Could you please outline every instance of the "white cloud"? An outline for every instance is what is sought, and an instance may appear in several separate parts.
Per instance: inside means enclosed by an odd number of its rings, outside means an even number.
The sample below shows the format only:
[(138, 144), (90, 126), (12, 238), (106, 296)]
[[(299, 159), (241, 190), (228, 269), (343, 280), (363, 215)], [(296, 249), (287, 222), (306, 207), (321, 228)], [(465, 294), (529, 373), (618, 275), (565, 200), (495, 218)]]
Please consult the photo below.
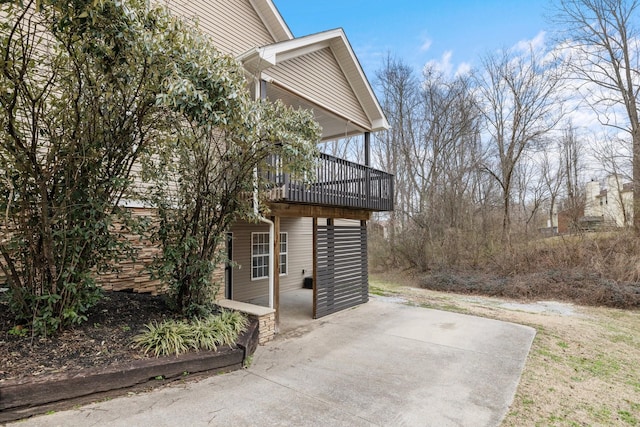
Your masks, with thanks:
[(424, 52), (429, 50), (432, 44), (432, 40), (430, 39), (426, 39), (423, 43), (420, 48), (420, 51)]
[(463, 62), (458, 65), (458, 66), (455, 73), (456, 76), (463, 76), (468, 74), (471, 72), (472, 68), (471, 64), (467, 62)]
[(440, 59), (436, 59), (428, 61), (425, 65), (425, 68), (432, 68), (440, 72), (444, 75), (448, 77), (465, 75), (470, 73), (472, 69), (471, 63), (466, 62), (462, 62), (458, 64), (452, 63), (453, 52), (449, 50), (449, 51), (444, 52)]
[(441, 72), (445, 75), (451, 75), (453, 71), (453, 66), (451, 60), (453, 52), (451, 51), (445, 51), (442, 56), (439, 60), (431, 60), (426, 63), (424, 67), (429, 67)]
[(531, 49), (535, 51), (544, 51), (546, 47), (546, 31), (540, 31), (533, 39), (527, 40), (521, 40), (513, 46), (516, 51), (527, 52)]

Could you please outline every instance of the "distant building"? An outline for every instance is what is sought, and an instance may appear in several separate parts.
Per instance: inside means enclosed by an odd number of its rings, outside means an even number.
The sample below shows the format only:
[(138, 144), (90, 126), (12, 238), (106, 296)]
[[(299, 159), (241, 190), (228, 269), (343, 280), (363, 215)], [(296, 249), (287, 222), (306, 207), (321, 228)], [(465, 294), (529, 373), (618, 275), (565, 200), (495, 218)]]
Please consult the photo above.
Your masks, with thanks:
[(578, 230), (596, 230), (604, 228), (611, 228), (629, 226), (633, 224), (633, 187), (631, 182), (623, 183), (621, 178), (616, 175), (609, 175), (603, 182), (594, 180), (586, 184), (584, 206), (579, 205), (557, 212), (557, 233), (563, 234)]
[(616, 175), (609, 175), (603, 184), (597, 181), (592, 181), (586, 184), (586, 188), (584, 217), (580, 222), (590, 223), (597, 226), (614, 227), (622, 227), (632, 225), (633, 221), (633, 190), (632, 183), (623, 183), (620, 177)]

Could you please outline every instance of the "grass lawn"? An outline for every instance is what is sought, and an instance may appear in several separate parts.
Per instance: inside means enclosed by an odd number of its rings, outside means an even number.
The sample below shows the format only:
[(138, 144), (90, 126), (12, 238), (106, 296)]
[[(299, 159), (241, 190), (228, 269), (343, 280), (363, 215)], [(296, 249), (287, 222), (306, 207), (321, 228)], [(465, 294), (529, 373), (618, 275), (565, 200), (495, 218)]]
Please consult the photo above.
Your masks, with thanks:
[(640, 311), (566, 305), (567, 313), (529, 311), (527, 307), (519, 305), (522, 301), (508, 301), (494, 298), (436, 292), (415, 287), (411, 278), (396, 276), (372, 275), (370, 282), (372, 294), (403, 298), (412, 305), (485, 317), (531, 326), (537, 331), (514, 401), (502, 426), (640, 426)]

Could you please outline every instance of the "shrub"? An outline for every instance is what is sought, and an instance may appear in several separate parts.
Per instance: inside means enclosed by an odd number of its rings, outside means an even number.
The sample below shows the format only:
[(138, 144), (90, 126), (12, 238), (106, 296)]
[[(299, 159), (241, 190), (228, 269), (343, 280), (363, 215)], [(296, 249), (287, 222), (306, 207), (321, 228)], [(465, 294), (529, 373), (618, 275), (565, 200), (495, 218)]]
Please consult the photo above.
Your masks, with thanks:
[(515, 245), (512, 251), (505, 251), (494, 254), (491, 261), (476, 269), (457, 269), (453, 266), (425, 275), (420, 283), (420, 287), (441, 291), (496, 296), (519, 299), (558, 299), (587, 305), (623, 308), (640, 308), (640, 239), (626, 229), (614, 232), (585, 234), (542, 239)]
[[(18, 321), (31, 322), (34, 333), (44, 335), (86, 320), (86, 313), (101, 297), (93, 274), (109, 267), (131, 253), (113, 224), (126, 223), (127, 215), (119, 207), (123, 198), (136, 198), (131, 187), (133, 165), (157, 149), (160, 142), (170, 137), (184, 110), (176, 101), (180, 95), (194, 90), (174, 90), (173, 79), (180, 68), (208, 70), (213, 53), (194, 50), (179, 21), (161, 7), (153, 7), (143, 0), (113, 1), (79, 1), (44, 0), (40, 1), (0, 1), (0, 140), (0, 272), (10, 289), (11, 307)], [(227, 118), (227, 111), (218, 105), (191, 98), (190, 108), (209, 108)], [(194, 85), (211, 81), (207, 75), (198, 75)], [(228, 81), (223, 79), (218, 85), (222, 89)], [(227, 70), (223, 63), (217, 69)]]
[(217, 350), (217, 345), (233, 345), (240, 333), (246, 329), (247, 325), (247, 317), (238, 312), (223, 310), (220, 314), (202, 319), (196, 319), (191, 323), (192, 327), (191, 334), (192, 347), (195, 349)]
[(156, 322), (146, 325), (147, 330), (134, 337), (133, 344), (135, 348), (142, 348), (145, 354), (152, 353), (157, 357), (173, 354), (177, 355), (192, 349), (197, 351), (202, 349), (216, 351), (219, 345), (234, 345), (239, 335), (247, 328), (248, 320), (244, 314), (237, 312), (223, 310), (219, 313), (202, 318), (196, 318), (190, 321), (186, 321), (171, 319), (158, 324)]

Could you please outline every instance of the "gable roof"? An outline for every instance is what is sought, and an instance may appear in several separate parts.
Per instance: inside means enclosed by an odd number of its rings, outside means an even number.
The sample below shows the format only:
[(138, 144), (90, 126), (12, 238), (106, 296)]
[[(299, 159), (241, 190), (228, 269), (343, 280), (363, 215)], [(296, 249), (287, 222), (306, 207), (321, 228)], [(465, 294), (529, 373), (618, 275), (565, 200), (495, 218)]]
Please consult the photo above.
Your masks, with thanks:
[[(329, 50), (333, 56), (361, 109), (367, 120), (363, 120), (356, 114), (350, 114), (343, 118), (356, 124), (364, 131), (378, 131), (388, 129), (389, 125), (373, 91), (345, 34), (342, 29), (335, 29), (303, 37), (296, 38), (252, 49), (239, 56), (239, 60), (243, 63), (247, 71), (268, 81), (273, 79), (270, 70), (306, 56), (308, 63), (312, 55), (325, 50)], [(273, 72), (272, 74), (279, 74), (281, 78), (276, 83), (284, 89), (288, 89), (316, 105), (339, 116), (344, 115), (330, 101), (331, 97), (318, 91), (314, 91), (302, 93), (286, 82), (286, 78), (281, 73)], [(328, 82), (320, 82), (320, 86), (328, 87)], [(316, 75), (315, 78), (322, 80), (323, 76)], [(330, 78), (331, 74), (327, 74), (325, 78)]]
[[(373, 90), (343, 30), (339, 28), (302, 37), (295, 38), (272, 0), (248, 0), (254, 8), (275, 41), (274, 43), (252, 48), (237, 57), (250, 74), (276, 84), (281, 90), (302, 99), (298, 104), (315, 109), (321, 109), (337, 118), (344, 119), (346, 128), (345, 135), (366, 131), (374, 132), (388, 129), (389, 125)], [(282, 70), (274, 71), (275, 69), (292, 67), (292, 62), (296, 60), (309, 62), (308, 70), (312, 62), (319, 60), (311, 56), (325, 49), (329, 50), (342, 73), (351, 93), (351, 97), (359, 103), (360, 115), (352, 106), (345, 111), (336, 107), (335, 102), (331, 102), (331, 97), (317, 90), (302, 90), (293, 83), (294, 78), (293, 71)], [(324, 64), (333, 67), (333, 63), (326, 58)], [(327, 86), (327, 82), (319, 82), (319, 86)], [(325, 138), (341, 136), (337, 135), (325, 135)], [(322, 80), (322, 76), (314, 75), (316, 79)], [(343, 86), (343, 92), (347, 92)]]
[(225, 53), (233, 55), (242, 62), (247, 72), (254, 77), (268, 82), (267, 97), (271, 99), (281, 99), (285, 104), (313, 110), (316, 119), (323, 128), (322, 138), (326, 140), (387, 129), (389, 126), (375, 95), (343, 30), (337, 29), (297, 38), (292, 33), (272, 0), (150, 0), (159, 3), (165, 3), (174, 12), (187, 20), (199, 23), (200, 29), (210, 36), (216, 47)]

